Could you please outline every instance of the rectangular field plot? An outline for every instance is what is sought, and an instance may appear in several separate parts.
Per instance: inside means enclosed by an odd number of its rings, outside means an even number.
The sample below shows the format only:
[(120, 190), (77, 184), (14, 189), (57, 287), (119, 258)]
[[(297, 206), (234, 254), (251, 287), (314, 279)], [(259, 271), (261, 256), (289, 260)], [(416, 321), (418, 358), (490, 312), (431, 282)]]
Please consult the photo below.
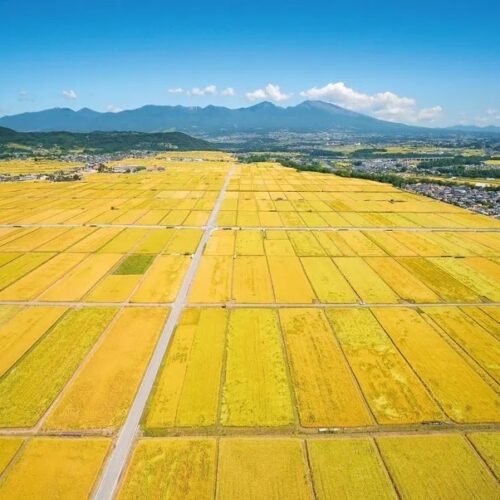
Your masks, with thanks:
[(104, 461), (110, 445), (110, 440), (101, 438), (62, 439), (58, 438), (35, 438), (30, 440), (16, 458), (10, 468), (0, 480), (0, 499), (25, 498), (52, 498), (81, 499), (90, 497), (100, 469)]
[(227, 312), (221, 309), (187, 309), (183, 314), (176, 329), (150, 398), (143, 423), (148, 430), (158, 430), (170, 427), (191, 427), (216, 425), (218, 417), (217, 412), (226, 332)]
[(282, 348), (277, 314), (273, 310), (263, 309), (242, 309), (233, 311), (230, 316), (227, 337), (227, 358), (222, 398), (221, 423), (226, 426), (257, 427), (261, 426), (268, 427), (291, 425), (293, 420), (290, 390)]
[(121, 425), (124, 420), (142, 377), (166, 318), (168, 310), (159, 308), (135, 308), (123, 309), (102, 339), (96, 350), (82, 366), (74, 379), (66, 389), (44, 423), (45, 429), (91, 429), (114, 428)]
[(18, 437), (0, 437), (0, 476), (6, 468), (13, 459), (23, 443), (25, 439)]
[(309, 500), (311, 496), (311, 486), (308, 482), (306, 474), (306, 465), (301, 441), (296, 439), (224, 439), (220, 441), (219, 449), (218, 482), (216, 498), (222, 500), (232, 500), (236, 498), (244, 498), (249, 500), (270, 499), (281, 499), (292, 498), (298, 500)]
[(500, 433), (496, 432), (477, 432), (468, 434), (467, 436), (480, 455), (493, 472), (498, 480), (500, 480)]
[(290, 309), (280, 309), (280, 316), (294, 389), (296, 395), (301, 425), (305, 427), (364, 426), (369, 425), (371, 421), (351, 374), (322, 311), (315, 309)]
[(394, 437), (381, 437), (376, 439), (382, 457), (394, 481), (396, 487), (402, 498), (415, 499), (442, 498), (466, 499), (475, 498), (497, 498), (500, 491), (498, 484), (493, 476), (481, 462), (472, 448), (461, 435), (433, 435)]
[(359, 438), (357, 439), (308, 439), (307, 446), (315, 491), (318, 500), (327, 500), (335, 498), (359, 498), (376, 500), (383, 499), (397, 499), (393, 486), (372, 440), (367, 438)]
[(439, 333), (436, 329), (432, 328), (417, 311), (403, 308), (392, 308), (390, 309), (373, 309), (374, 314), (404, 356), (438, 401), (448, 416), (455, 422), (493, 422), (497, 421), (500, 408), (500, 398), (496, 392)]
[(119, 489), (118, 498), (123, 500), (137, 498), (165, 498), (193, 500), (213, 500), (216, 472), (216, 443), (215, 439), (192, 438), (176, 439), (157, 438), (138, 441), (132, 453), (131, 459)]
[(24, 357), (16, 365), (16, 369), (7, 372), (0, 380), (0, 427), (29, 427), (35, 425), (47, 410), (51, 404), (112, 318), (116, 311), (110, 308), (84, 308), (70, 311)]

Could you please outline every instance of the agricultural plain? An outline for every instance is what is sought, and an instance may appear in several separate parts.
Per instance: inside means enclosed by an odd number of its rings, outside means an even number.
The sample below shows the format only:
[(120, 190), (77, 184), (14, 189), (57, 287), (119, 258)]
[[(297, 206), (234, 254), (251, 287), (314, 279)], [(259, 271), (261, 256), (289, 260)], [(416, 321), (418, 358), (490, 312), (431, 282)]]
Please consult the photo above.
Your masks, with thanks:
[[(289, 169), (271, 163), (239, 164), (227, 153), (167, 153), (143, 160), (146, 170), (132, 174), (90, 173), (77, 182), (0, 182), (0, 498), (138, 498), (248, 499), (413, 498), (498, 498), (500, 461), (500, 222), (376, 182)], [(120, 432), (129, 437), (114, 490), (100, 489), (116, 454), (124, 449)], [(126, 423), (132, 415), (139, 422), (129, 430)], [(135, 165), (137, 158), (122, 161)]]

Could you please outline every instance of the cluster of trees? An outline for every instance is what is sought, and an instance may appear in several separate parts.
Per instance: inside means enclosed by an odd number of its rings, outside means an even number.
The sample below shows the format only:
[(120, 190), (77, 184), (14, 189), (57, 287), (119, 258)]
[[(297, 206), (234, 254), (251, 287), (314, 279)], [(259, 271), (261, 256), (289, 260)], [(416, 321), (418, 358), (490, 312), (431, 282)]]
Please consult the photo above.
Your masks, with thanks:
[(434, 159), (427, 160), (421, 161), (417, 164), (417, 169), (440, 169), (444, 167), (462, 166), (471, 165), (478, 165), (490, 158), (486, 156), (454, 156), (454, 157)]

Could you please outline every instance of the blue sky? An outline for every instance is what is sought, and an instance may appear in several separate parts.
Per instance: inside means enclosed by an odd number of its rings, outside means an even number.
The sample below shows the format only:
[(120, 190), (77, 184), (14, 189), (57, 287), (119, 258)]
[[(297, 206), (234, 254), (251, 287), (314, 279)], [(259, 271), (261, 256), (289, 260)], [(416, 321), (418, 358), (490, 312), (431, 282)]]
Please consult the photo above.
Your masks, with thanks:
[(381, 118), (426, 125), (439, 125), (455, 123), (500, 124), (500, 2), (479, 0), (473, 2), (436, 0), (359, 2), (315, 1), (225, 1), (210, 2), (92, 0), (54, 1), (0, 0), (0, 115), (57, 107), (89, 107), (100, 111), (136, 108), (145, 104), (224, 105), (231, 107), (247, 106), (265, 99), (281, 105), (292, 105), (308, 98), (322, 99)]

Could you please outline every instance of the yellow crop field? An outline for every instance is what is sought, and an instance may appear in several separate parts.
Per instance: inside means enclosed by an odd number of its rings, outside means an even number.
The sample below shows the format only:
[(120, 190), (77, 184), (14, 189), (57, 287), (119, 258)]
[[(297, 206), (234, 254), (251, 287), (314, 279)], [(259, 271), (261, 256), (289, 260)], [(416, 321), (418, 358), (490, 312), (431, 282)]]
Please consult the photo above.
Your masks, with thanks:
[(343, 239), (356, 253), (359, 256), (370, 256), (377, 257), (386, 256), (386, 254), (379, 246), (366, 236), (360, 231), (344, 231), (339, 233), (339, 237)]
[(214, 439), (167, 439), (144, 439), (139, 441), (133, 451), (131, 460), (124, 477), (118, 495), (119, 500), (143, 498), (156, 498), (196, 500), (209, 500), (213, 498), (216, 473), (216, 443)]
[(244, 498), (249, 500), (270, 499), (274, 500), (290, 498), (297, 500), (309, 500), (311, 496), (311, 488), (307, 480), (302, 445), (298, 439), (224, 439), (220, 441), (218, 479), (216, 498), (220, 500), (232, 500), (238, 498)]
[[(484, 310), (478, 307), (470, 306), (464, 306), (459, 309), (470, 317), (498, 340), (500, 340), (500, 322), (495, 319), (494, 312), (496, 308), (492, 307), (489, 307)], [(500, 313), (498, 316), (500, 317)]]
[(422, 436), (390, 437), (382, 437), (376, 439), (383, 459), (393, 478), (402, 498), (415, 499), (442, 498), (466, 499), (475, 498), (497, 498), (499, 493), (499, 487), (497, 482), (478, 459), (474, 452), (462, 436), (458, 435), (424, 435)]
[(24, 438), (14, 437), (0, 437), (0, 476), (11, 461), (24, 442)]
[(66, 228), (51, 228), (43, 227), (11, 241), (0, 246), (0, 251), (5, 252), (13, 251), (16, 252), (27, 252), (35, 250), (38, 247), (64, 233), (69, 230)]
[(30, 440), (15, 461), (11, 468), (0, 480), (0, 499), (27, 498), (51, 498), (80, 499), (90, 497), (95, 482), (110, 445), (110, 440), (101, 438), (60, 439), (54, 438), (36, 438)]
[(497, 340), (466, 314), (455, 307), (429, 307), (422, 310), (470, 355), (498, 382), (500, 382), (500, 346)]
[(267, 256), (275, 297), (277, 303), (311, 303), (315, 301), (315, 296), (304, 271), (299, 258), (290, 256)]
[(204, 255), (216, 255), (218, 256), (223, 255), (228, 256), (232, 256), (234, 252), (235, 238), (235, 232), (233, 231), (220, 230), (212, 233), (206, 246), (204, 250)]
[[(160, 429), (170, 427), (210, 426), (216, 423), (226, 329), (227, 313), (221, 309), (188, 309), (183, 314), (177, 327), (170, 347), (149, 402), (144, 424), (149, 429)], [(199, 376), (203, 371), (203, 377)]]
[(222, 398), (221, 423), (227, 426), (282, 426), (291, 424), (293, 420), (289, 386), (281, 345), (277, 314), (270, 309), (239, 309), (231, 312), (228, 328), (227, 349), (227, 358)]
[(359, 299), (347, 281), (329, 257), (302, 257), (301, 261), (307, 276), (319, 300), (324, 303), (357, 303)]
[(2, 354), (0, 358), (0, 378), (31, 348), (31, 346), (43, 336), (46, 332), (60, 317), (65, 312), (66, 308), (60, 307), (26, 307), (18, 313), (7, 323), (0, 326), (0, 351)]
[(0, 266), (2, 266), (10, 262), (18, 257), (23, 254), (20, 252), (10, 252), (6, 253), (0, 253)]
[(161, 253), (168, 243), (172, 238), (175, 232), (175, 229), (158, 229), (156, 230), (152, 230), (147, 232), (145, 238), (134, 249), (134, 253)]
[(316, 496), (320, 500), (327, 500), (335, 498), (358, 498), (378, 500), (397, 498), (390, 480), (379, 457), (374, 444), (370, 439), (365, 438), (357, 439), (311, 439), (307, 441), (307, 446), (311, 467)]
[(240, 256), (260, 256), (264, 255), (263, 236), (263, 232), (259, 230), (241, 230), (236, 232), (235, 247), (235, 255)]
[(86, 308), (72, 311), (65, 315), (50, 332), (41, 339), (32, 350), (17, 363), (16, 369), (8, 372), (0, 380), (0, 427), (27, 427), (35, 425), (52, 402), (111, 319), (115, 312), (112, 308)]
[(268, 265), (266, 257), (262, 256), (240, 256), (234, 259), (232, 297), (236, 302), (249, 304), (254, 303), (274, 303), (274, 297)]
[(25, 254), (5, 264), (1, 269), (2, 271), (0, 275), (0, 289), (3, 289), (50, 259), (56, 254), (52, 253), (32, 253), (30, 254)]
[(100, 228), (95, 231), (89, 235), (68, 248), (67, 251), (74, 252), (94, 252), (98, 250), (109, 241), (121, 232), (123, 230), (120, 228)]
[(396, 303), (400, 301), (398, 297), (394, 292), (362, 258), (358, 257), (334, 257), (333, 260), (354, 290), (364, 303)]
[(164, 252), (170, 254), (192, 254), (195, 252), (201, 238), (202, 231), (197, 229), (183, 229), (181, 230), (176, 230), (172, 238), (167, 245)]
[(185, 256), (174, 256), (160, 255), (149, 268), (141, 283), (132, 298), (132, 302), (170, 302), (174, 300), (188, 266), (189, 257)]
[(40, 300), (45, 301), (77, 301), (96, 284), (96, 282), (106, 274), (122, 257), (118, 254), (91, 254), (86, 258), (72, 270), (40, 296)]
[(416, 256), (417, 254), (411, 249), (411, 245), (409, 246), (405, 245), (397, 239), (391, 234), (387, 232), (379, 231), (366, 231), (364, 234), (373, 241), (389, 255), (398, 257), (403, 256)]
[(402, 308), (372, 310), (376, 317), (408, 361), (439, 402), (449, 417), (455, 422), (492, 422), (496, 421), (500, 407), (500, 397), (458, 353), (414, 310)]
[(279, 310), (284, 339), (288, 355), (292, 379), (297, 401), (301, 425), (305, 427), (362, 426), (372, 423), (356, 388), (345, 361), (322, 311), (315, 309), (297, 309), (288, 308)]
[(233, 260), (231, 256), (208, 256), (204, 255), (201, 259), (198, 269), (190, 290), (188, 298), (190, 303), (215, 303), (230, 301)]
[(366, 257), (365, 261), (402, 299), (408, 302), (419, 303), (434, 303), (442, 301), (432, 290), (425, 285), (395, 259), (388, 257)]
[(44, 425), (46, 429), (94, 429), (116, 427), (123, 423), (129, 406), (137, 389), (146, 366), (166, 318), (168, 311), (162, 308), (129, 308), (122, 311), (105, 335), (97, 349), (82, 367), (82, 368), (49, 415)]
[(353, 308), (349, 309), (329, 309), (327, 315), (332, 324), (336, 336), (359, 383), (367, 401), (375, 417), (380, 424), (403, 424), (443, 420), (443, 415), (418, 379), (369, 310)]
[(499, 481), (500, 479), (500, 433), (496, 432), (475, 432), (467, 435), (468, 439), (472, 442), (474, 446), (481, 456), (492, 470)]
[(288, 237), (291, 242), (297, 256), (302, 256), (300, 257), (309, 256), (325, 256), (326, 254), (324, 250), (312, 232), (302, 231), (291, 231), (288, 233)]
[(72, 253), (60, 253), (11, 285), (0, 292), (0, 300), (21, 300), (28, 301), (37, 297), (51, 285), (62, 277), (69, 271), (80, 263), (86, 256), (86, 254)]
[(108, 275), (99, 282), (85, 297), (85, 302), (123, 302), (127, 300), (142, 278), (142, 275)]
[(139, 228), (126, 228), (98, 250), (101, 253), (126, 253), (131, 251), (144, 239), (146, 235), (150, 233), (150, 230)]

